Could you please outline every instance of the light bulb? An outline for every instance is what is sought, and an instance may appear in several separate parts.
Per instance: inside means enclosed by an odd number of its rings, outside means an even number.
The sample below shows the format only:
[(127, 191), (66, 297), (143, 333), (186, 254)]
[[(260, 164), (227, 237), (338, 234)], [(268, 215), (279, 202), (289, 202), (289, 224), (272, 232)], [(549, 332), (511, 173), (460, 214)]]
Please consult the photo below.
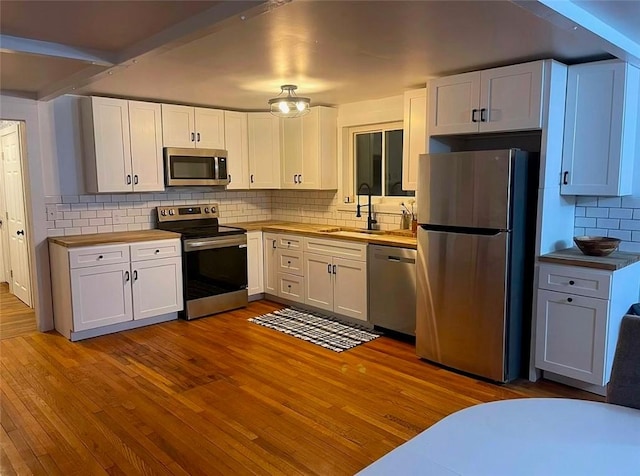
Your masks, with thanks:
[(306, 103), (302, 101), (298, 101), (297, 103), (296, 101), (296, 106), (297, 110), (301, 112), (305, 110), (307, 106), (307, 104)]
[(286, 114), (290, 112), (290, 110), (289, 106), (286, 101), (281, 101), (280, 103), (279, 101), (278, 107), (282, 113)]

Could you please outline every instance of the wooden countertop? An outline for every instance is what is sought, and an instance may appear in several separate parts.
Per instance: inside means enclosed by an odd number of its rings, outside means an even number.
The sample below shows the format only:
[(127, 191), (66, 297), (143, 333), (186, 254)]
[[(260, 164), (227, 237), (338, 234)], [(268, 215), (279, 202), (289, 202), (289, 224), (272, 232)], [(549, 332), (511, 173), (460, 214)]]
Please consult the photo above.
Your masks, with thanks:
[(49, 242), (70, 248), (75, 247), (89, 246), (105, 244), (123, 243), (180, 238), (180, 234), (172, 232), (155, 229), (147, 230), (125, 232), (114, 232), (93, 234), (81, 235), (72, 235), (60, 237), (48, 237)]
[(622, 252), (617, 251), (608, 256), (602, 257), (585, 255), (576, 247), (572, 247), (547, 254), (539, 257), (537, 261), (563, 265), (578, 266), (597, 269), (613, 271), (626, 267), (640, 260), (640, 255), (634, 253)]
[(413, 249), (417, 249), (417, 240), (412, 234), (410, 230), (396, 230), (388, 231), (383, 234), (370, 234), (356, 231), (355, 228), (316, 224), (288, 222), (284, 221), (269, 220), (265, 221), (237, 223), (224, 223), (224, 225), (241, 227), (249, 231), (257, 231), (283, 233), (292, 233), (323, 238), (354, 241), (358, 241), (368, 243)]

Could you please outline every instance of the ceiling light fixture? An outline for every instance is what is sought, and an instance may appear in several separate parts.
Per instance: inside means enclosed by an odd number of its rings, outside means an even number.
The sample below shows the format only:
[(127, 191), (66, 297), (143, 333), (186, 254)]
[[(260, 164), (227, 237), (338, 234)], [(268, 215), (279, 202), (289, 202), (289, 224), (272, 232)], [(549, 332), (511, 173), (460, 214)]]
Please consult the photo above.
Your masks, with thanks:
[(269, 100), (268, 103), (270, 106), (270, 113), (278, 117), (287, 118), (293, 118), (303, 116), (309, 112), (310, 104), (310, 99), (305, 97), (299, 97), (294, 93), (298, 86), (289, 84), (281, 86), (281, 93), (276, 97)]

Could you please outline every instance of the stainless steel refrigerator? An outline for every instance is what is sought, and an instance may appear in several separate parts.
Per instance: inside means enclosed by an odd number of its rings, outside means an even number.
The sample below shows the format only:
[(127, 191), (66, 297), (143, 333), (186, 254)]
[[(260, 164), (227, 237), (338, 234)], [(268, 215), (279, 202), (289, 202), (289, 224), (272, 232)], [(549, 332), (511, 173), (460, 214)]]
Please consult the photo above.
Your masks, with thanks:
[(531, 223), (535, 223), (535, 188), (531, 183), (534, 157), (516, 149), (420, 155), (417, 196), (418, 204), (418, 244), (416, 330), (416, 348), (418, 356), (471, 374), (502, 382), (519, 377), (520, 365), (523, 315), (530, 304), (532, 266)]

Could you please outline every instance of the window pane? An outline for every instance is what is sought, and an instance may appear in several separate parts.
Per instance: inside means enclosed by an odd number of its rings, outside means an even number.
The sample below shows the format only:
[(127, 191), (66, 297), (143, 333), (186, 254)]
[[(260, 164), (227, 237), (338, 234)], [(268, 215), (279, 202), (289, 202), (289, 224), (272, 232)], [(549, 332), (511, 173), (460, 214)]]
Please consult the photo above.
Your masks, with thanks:
[(403, 141), (403, 129), (386, 131), (385, 132), (385, 196), (415, 196), (415, 191), (402, 191)]
[(355, 141), (356, 179), (355, 189), (357, 194), (366, 195), (368, 191), (366, 184), (370, 186), (372, 195), (382, 196), (382, 132), (375, 132), (373, 133), (364, 133), (355, 135)]

